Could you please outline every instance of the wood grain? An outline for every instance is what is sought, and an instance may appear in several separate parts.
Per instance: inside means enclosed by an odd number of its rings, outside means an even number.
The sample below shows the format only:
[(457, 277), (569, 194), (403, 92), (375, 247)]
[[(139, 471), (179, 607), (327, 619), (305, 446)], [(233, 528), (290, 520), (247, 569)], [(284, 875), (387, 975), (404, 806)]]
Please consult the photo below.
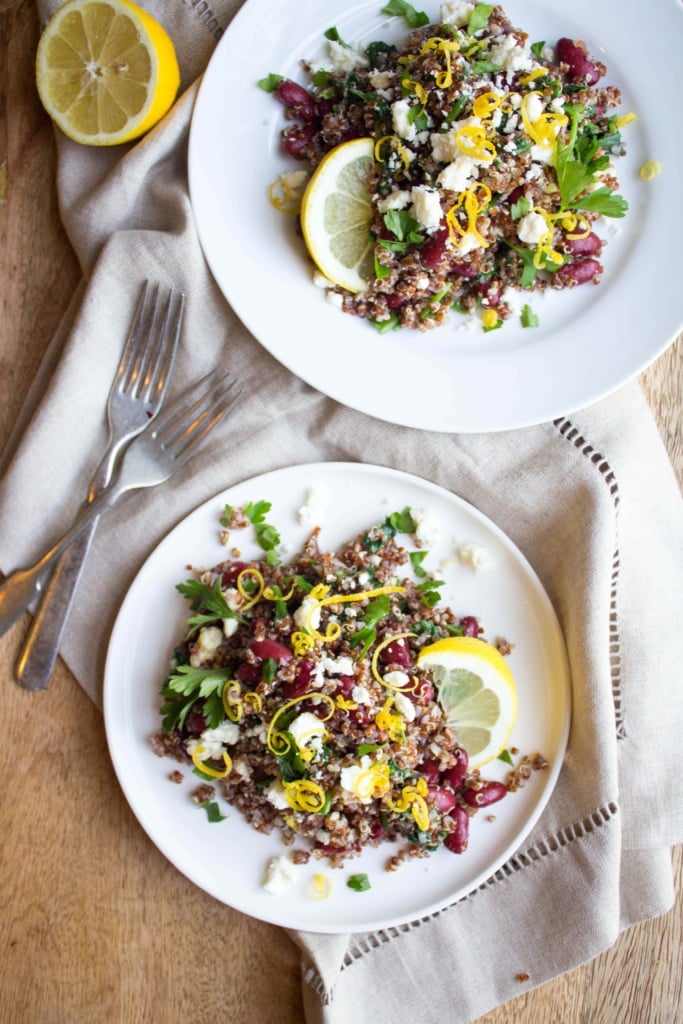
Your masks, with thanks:
[[(297, 953), (283, 931), (225, 908), (191, 884), (170, 865), (146, 837), (121, 794), (108, 758), (102, 717), (60, 661), (47, 693), (27, 695), (12, 683), (11, 671), (26, 624), (20, 621), (0, 642), (5, 729), (0, 759), (6, 784), (1, 797), (0, 901), (0, 1024), (92, 1024), (93, 1020), (124, 1024), (140, 1021), (245, 1023), (302, 1024), (303, 1016)], [(51, 126), (37, 99), (33, 82), (33, 61), (39, 28), (31, 0), (0, 4), (0, 163), (7, 163), (7, 200), (0, 203), (0, 448), (8, 438), (39, 362), (80, 278), (79, 266), (60, 225), (55, 190), (55, 155)], [(533, 977), (520, 985), (520, 996), (480, 1020), (479, 1024), (671, 1024), (683, 1020), (680, 966), (683, 860), (680, 849), (675, 854), (678, 899), (673, 912), (623, 933), (612, 949), (581, 968), (535, 989)], [(644, 375), (643, 383), (680, 481), (683, 464), (680, 387), (683, 345), (679, 339)]]

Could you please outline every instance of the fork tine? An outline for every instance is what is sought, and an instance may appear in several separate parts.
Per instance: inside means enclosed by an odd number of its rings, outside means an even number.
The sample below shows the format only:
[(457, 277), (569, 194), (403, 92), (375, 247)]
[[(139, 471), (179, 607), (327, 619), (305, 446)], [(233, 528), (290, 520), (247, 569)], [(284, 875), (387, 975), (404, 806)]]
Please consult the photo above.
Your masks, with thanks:
[(142, 367), (141, 362), (144, 356), (145, 343), (153, 326), (158, 311), (158, 285), (152, 288), (147, 279), (143, 285), (136, 309), (122, 353), (117, 375), (118, 381), (118, 390), (123, 391), (132, 390), (141, 376)]
[(162, 447), (179, 460), (184, 461), (206, 435), (224, 416), (241, 394), (241, 389), (235, 394), (231, 394), (238, 383), (233, 375), (212, 371), (191, 387), (166, 414), (158, 418), (152, 430)]
[(153, 343), (146, 348), (148, 352), (144, 376), (141, 380), (139, 387), (140, 397), (147, 402), (159, 401), (163, 395), (174, 363), (184, 314), (185, 294), (169, 288), (163, 316), (158, 324), (156, 317), (154, 324), (155, 332)]
[(187, 427), (180, 439), (175, 445), (174, 458), (179, 465), (184, 464), (195, 452), (202, 443), (206, 437), (234, 406), (242, 395), (242, 388), (238, 386), (238, 382), (233, 379), (227, 386), (213, 398), (211, 408), (204, 411), (201, 416)]

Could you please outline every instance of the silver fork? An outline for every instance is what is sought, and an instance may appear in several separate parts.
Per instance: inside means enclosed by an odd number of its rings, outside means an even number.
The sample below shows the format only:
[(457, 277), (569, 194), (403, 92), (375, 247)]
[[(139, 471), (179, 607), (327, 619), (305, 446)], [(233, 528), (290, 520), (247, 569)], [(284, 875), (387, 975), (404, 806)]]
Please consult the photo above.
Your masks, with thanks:
[(13, 571), (0, 586), (0, 636), (6, 632), (41, 591), (42, 582), (57, 558), (94, 519), (117, 502), (120, 497), (131, 490), (154, 486), (165, 481), (191, 458), (208, 435), (235, 405), (243, 391), (233, 375), (213, 371), (190, 388), (160, 414), (152, 425), (133, 440), (124, 453), (120, 467), (109, 485), (83, 511), (71, 528), (29, 569)]
[[(153, 286), (146, 280), (141, 289), (136, 309), (107, 400), (106, 413), (109, 434), (105, 451), (91, 481), (86, 501), (90, 503), (110, 481), (115, 463), (125, 445), (145, 428), (158, 413), (168, 386), (178, 345), (184, 312), (185, 295), (172, 289), (163, 298), (158, 284)], [(97, 526), (97, 519), (93, 519), (58, 561), (32, 622), (15, 668), (16, 680), (27, 690), (40, 690), (46, 686), (55, 663), (76, 590)]]

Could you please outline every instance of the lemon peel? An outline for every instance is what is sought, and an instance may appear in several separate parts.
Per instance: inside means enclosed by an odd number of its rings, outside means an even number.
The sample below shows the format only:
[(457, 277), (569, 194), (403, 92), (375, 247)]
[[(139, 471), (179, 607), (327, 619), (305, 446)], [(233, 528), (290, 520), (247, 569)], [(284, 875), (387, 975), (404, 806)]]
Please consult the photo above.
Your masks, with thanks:
[(226, 767), (222, 770), (215, 769), (207, 764), (202, 760), (201, 755), (207, 752), (205, 747), (198, 745), (193, 751), (191, 755), (193, 763), (198, 770), (204, 774), (214, 778), (225, 778), (232, 771), (232, 761), (229, 754), (225, 750), (221, 756)]

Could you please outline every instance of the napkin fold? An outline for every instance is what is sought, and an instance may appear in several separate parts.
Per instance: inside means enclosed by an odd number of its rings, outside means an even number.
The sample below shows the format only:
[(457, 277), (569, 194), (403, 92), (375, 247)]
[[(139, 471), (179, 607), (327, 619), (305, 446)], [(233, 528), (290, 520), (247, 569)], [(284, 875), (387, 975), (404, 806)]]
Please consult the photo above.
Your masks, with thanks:
[[(207, 450), (167, 485), (125, 499), (101, 520), (61, 652), (82, 686), (98, 703), (108, 636), (123, 597), (145, 558), (169, 529), (207, 498), (244, 478), (294, 463), (341, 461), (374, 463), (414, 473), (458, 493), (497, 523), (530, 560), (555, 606), (566, 639), (573, 684), (573, 716), (568, 750), (555, 792), (537, 825), (510, 860), (472, 894), (429, 918), (371, 933), (346, 936), (290, 932), (302, 953), (302, 980), (308, 1024), (380, 1019), (465, 1024), (530, 987), (581, 964), (610, 946), (622, 929), (668, 910), (673, 899), (670, 847), (683, 841), (683, 806), (674, 783), (679, 771), (683, 697), (678, 678), (683, 652), (679, 618), (683, 561), (680, 492), (650, 412), (637, 384), (628, 385), (606, 400), (550, 423), (496, 435), (447, 435), (395, 426), (343, 407), (300, 381), (269, 355), (242, 326), (218, 290), (205, 264), (193, 221), (187, 186), (187, 137), (198, 81), (215, 45), (240, 5), (236, 0), (145, 0), (144, 6), (164, 24), (175, 42), (181, 63), (182, 93), (169, 115), (139, 143), (110, 150), (84, 149), (59, 136), (58, 189), (63, 222), (83, 268), (83, 281), (57, 333), (2, 462), (0, 489), (0, 565), (5, 572), (34, 560), (44, 542), (61, 534), (76, 512), (75, 495), (84, 495), (106, 437), (103, 408), (142, 278), (182, 288), (187, 294), (186, 320), (172, 387), (174, 393), (218, 364), (233, 370), (246, 385), (239, 412), (222, 423)], [(40, 0), (40, 16), (50, 15), (58, 3)]]

